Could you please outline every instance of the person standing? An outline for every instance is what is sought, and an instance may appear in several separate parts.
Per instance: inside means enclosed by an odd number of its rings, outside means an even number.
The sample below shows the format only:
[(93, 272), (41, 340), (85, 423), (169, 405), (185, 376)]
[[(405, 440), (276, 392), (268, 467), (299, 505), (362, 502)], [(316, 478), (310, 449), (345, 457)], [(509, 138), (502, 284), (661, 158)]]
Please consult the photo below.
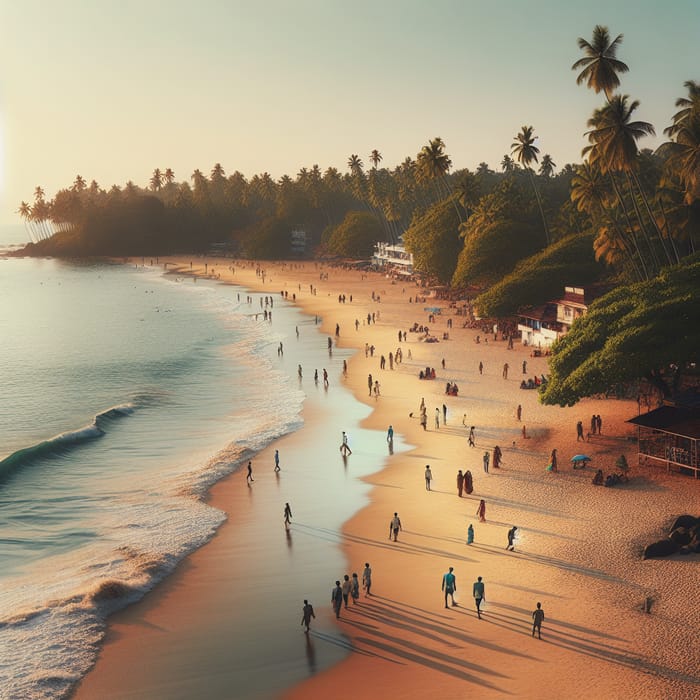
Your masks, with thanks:
[(602, 419), (599, 413), (596, 417), (596, 425), (597, 433), (602, 436)]
[(401, 521), (396, 512), (395, 512), (390, 524), (389, 538), (391, 541), (393, 533), (393, 541), (396, 542), (397, 540), (398, 534), (402, 529)]
[(535, 636), (535, 632), (537, 631), (539, 640), (541, 637), (541, 626), (545, 616), (541, 606), (541, 602), (537, 602), (536, 607), (532, 614), (533, 623), (532, 634), (533, 638)]
[(346, 574), (343, 581), (342, 586), (341, 584), (343, 602), (346, 610), (348, 609), (348, 602), (350, 594), (352, 590), (352, 582), (350, 581), (350, 577)]
[(514, 525), (508, 530), (507, 537), (508, 543), (505, 549), (509, 551), (514, 551), (514, 541), (518, 527)]
[(481, 498), (476, 514), (479, 518), (480, 522), (486, 522), (485, 514), (486, 508), (485, 500)]
[(340, 611), (342, 606), (343, 598), (343, 593), (339, 579), (338, 581), (337, 579), (335, 588), (332, 591), (331, 598), (331, 602), (337, 619), (341, 618), (340, 617)]
[(371, 372), (368, 376), (368, 383), (369, 395), (370, 397), (372, 395), (373, 385), (374, 384)]
[(440, 412), (439, 408), (435, 408), (435, 428), (439, 430), (440, 424)]
[(500, 446), (496, 445), (493, 450), (493, 464), (495, 468), (500, 468), (501, 464), (502, 456), (502, 452)]
[(464, 484), (464, 476), (461, 469), (460, 471), (459, 469), (457, 476), (457, 483), (458, 497), (462, 497), (463, 488)]
[(315, 618), (315, 614), (312, 605), (305, 598), (304, 602), (302, 618), (301, 623), (305, 628), (305, 633), (308, 633), (310, 630), (310, 622), (311, 618)]
[(394, 430), (392, 425), (389, 425), (387, 433), (387, 442), (392, 443), (393, 441)]
[(597, 417), (594, 413), (591, 418), (590, 425), (590, 431), (592, 435), (595, 435), (597, 430)]
[(485, 451), (483, 455), (483, 466), (484, 472), (488, 474), (489, 472), (489, 466), (490, 456), (488, 451)]
[(253, 462), (249, 461), (247, 467), (247, 474), (246, 479), (247, 483), (250, 483), (254, 481), (252, 474), (252, 463)]
[(523, 360), (522, 365), (522, 373), (523, 375), (527, 374), (527, 361), (525, 360)]
[(292, 513), (289, 503), (287, 502), (284, 509), (284, 518), (285, 528), (288, 529), (291, 523)]
[(467, 534), (467, 545), (471, 545), (473, 543), (474, 539), (474, 529), (472, 524), (470, 523), (468, 527)]
[(508, 377), (508, 371), (509, 367), (508, 363), (504, 363), (503, 368), (503, 372), (502, 374), (504, 379), (507, 379)]
[(372, 571), (369, 563), (365, 563), (365, 567), (363, 571), (362, 580), (362, 584), (365, 590), (365, 595), (366, 597), (371, 595), (372, 575)]
[(519, 403), (516, 410), (517, 421), (521, 421), (522, 411), (522, 407)]
[(431, 489), (432, 471), (431, 473), (430, 465), (426, 465), (425, 472), (425, 486), (427, 491), (430, 491)]
[(558, 472), (558, 463), (557, 450), (558, 449), (554, 448), (551, 453), (550, 460), (550, 470), (553, 472)]
[(479, 370), (479, 374), (482, 375), (483, 373), (483, 362), (481, 361), (480, 360), (478, 368)]
[(427, 412), (425, 408), (424, 407), (421, 411), (420, 418), (420, 422), (422, 427), (424, 431), (427, 430)]
[(451, 596), (451, 606), (458, 606), (454, 599), (454, 594), (457, 590), (456, 583), (456, 578), (453, 572), (453, 567), (449, 567), (449, 571), (443, 575), (441, 588), (444, 592), (445, 608), (448, 608), (448, 596)]
[(579, 420), (576, 425), (577, 439), (577, 441), (583, 441), (584, 439), (583, 423)]
[(279, 473), (280, 469), (280, 463), (279, 450), (276, 449), (274, 455), (274, 460), (275, 464), (274, 471)]
[(473, 491), (473, 478), (470, 470), (466, 470), (464, 477), (464, 489), (469, 496)]
[(356, 604), (357, 600), (359, 597), (359, 592), (360, 586), (358, 577), (358, 573), (353, 573), (351, 580), (351, 590), (350, 594), (354, 604)]
[(482, 603), (485, 599), (485, 587), (481, 576), (478, 576), (477, 581), (473, 585), (473, 596), (475, 600), (475, 604), (477, 613), (479, 619), (481, 619), (481, 612), (480, 607)]
[(446, 424), (447, 416), (447, 408), (446, 404), (443, 403), (442, 407), (443, 417), (443, 426), (447, 425)]

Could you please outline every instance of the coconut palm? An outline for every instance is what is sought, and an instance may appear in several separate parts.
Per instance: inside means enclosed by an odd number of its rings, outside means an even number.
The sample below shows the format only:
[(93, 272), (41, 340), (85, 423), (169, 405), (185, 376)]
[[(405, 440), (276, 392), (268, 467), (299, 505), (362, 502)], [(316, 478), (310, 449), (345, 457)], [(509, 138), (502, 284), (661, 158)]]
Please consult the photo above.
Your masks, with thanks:
[(36, 186), (34, 192), (34, 197), (36, 202), (43, 201), (44, 199), (45, 193), (42, 187), (40, 186)]
[(173, 183), (175, 176), (174, 171), (170, 168), (166, 168), (165, 172), (163, 178), (164, 176), (165, 183), (169, 185)]
[(153, 172), (153, 174), (149, 181), (150, 187), (152, 191), (158, 191), (161, 189), (163, 181), (163, 177), (161, 172), (159, 168), (156, 168)]
[(616, 58), (616, 52), (623, 39), (622, 33), (611, 41), (608, 28), (597, 24), (593, 31), (593, 37), (590, 43), (582, 38), (578, 38), (578, 47), (583, 50), (585, 56), (575, 62), (572, 66), (572, 70), (583, 69), (577, 77), (577, 84), (585, 83), (597, 93), (603, 92), (609, 102), (613, 92), (620, 84), (618, 73), (625, 73), (629, 70), (627, 65)]
[(17, 211), (24, 221), (25, 228), (32, 242), (36, 242), (38, 239), (32, 226), (32, 208), (26, 201), (22, 201)]
[(556, 165), (549, 154), (544, 154), (540, 165), (539, 174), (546, 178), (552, 177)]
[(523, 126), (520, 132), (515, 136), (515, 140), (511, 145), (511, 152), (525, 169), (528, 173), (533, 187), (543, 223), (546, 242), (548, 246), (550, 242), (550, 237), (541, 199), (535, 180), (531, 164), (538, 162), (539, 149), (534, 144), (537, 137), (534, 136), (534, 130), (532, 126)]
[(506, 154), (503, 158), (500, 164), (502, 171), (506, 173), (510, 173), (514, 171), (517, 167), (515, 162), (510, 156)]
[(681, 108), (673, 117), (673, 124), (665, 129), (664, 133), (670, 137), (675, 136), (677, 130), (696, 116), (700, 115), (700, 84), (694, 81), (690, 80), (683, 84), (688, 90), (688, 98), (683, 97), (676, 99), (675, 106)]
[(363, 168), (363, 163), (359, 156), (353, 153), (349, 158), (347, 164), (350, 171), (352, 175), (362, 174)]
[(381, 154), (380, 154), (378, 150), (374, 149), (371, 153), (369, 159), (372, 164), (374, 169), (376, 170), (379, 164), (383, 158)]
[(78, 174), (75, 179), (72, 188), (76, 192), (81, 192), (86, 189), (87, 185), (86, 181), (82, 176)]

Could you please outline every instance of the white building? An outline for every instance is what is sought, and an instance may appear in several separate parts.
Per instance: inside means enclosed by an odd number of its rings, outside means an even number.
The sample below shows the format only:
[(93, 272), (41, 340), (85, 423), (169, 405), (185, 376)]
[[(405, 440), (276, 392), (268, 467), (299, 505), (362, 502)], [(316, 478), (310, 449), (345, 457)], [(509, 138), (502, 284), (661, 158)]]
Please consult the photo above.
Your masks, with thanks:
[(379, 242), (375, 244), (375, 251), (371, 261), (373, 265), (386, 271), (409, 275), (413, 273), (413, 255), (407, 251), (402, 244), (396, 244), (394, 245), (383, 242)]
[(291, 244), (290, 248), (293, 255), (298, 255), (302, 256), (306, 253), (307, 245), (307, 235), (305, 231), (301, 230), (293, 230), (290, 235), (291, 237)]

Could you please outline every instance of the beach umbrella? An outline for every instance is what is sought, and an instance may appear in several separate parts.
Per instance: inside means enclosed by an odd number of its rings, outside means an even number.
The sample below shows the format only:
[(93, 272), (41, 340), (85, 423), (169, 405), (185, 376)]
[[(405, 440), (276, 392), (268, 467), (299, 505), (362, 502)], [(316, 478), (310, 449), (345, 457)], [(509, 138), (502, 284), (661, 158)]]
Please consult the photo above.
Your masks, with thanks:
[(573, 462), (582, 462), (591, 461), (591, 457), (582, 454), (578, 454), (578, 455), (573, 456), (570, 461)]

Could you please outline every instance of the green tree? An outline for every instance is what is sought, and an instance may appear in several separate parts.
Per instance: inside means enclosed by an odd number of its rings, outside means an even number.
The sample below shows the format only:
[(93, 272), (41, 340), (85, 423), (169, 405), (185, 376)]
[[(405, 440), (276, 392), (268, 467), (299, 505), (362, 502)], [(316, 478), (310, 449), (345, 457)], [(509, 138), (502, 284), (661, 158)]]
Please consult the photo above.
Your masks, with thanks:
[(690, 363), (697, 363), (700, 344), (700, 296), (696, 293), (700, 285), (700, 258), (696, 255), (684, 260), (684, 264), (666, 268), (654, 279), (618, 287), (594, 302), (584, 316), (575, 321), (569, 333), (555, 344), (550, 362), (550, 379), (539, 395), (544, 404), (571, 406), (584, 397), (607, 391), (616, 385), (645, 377), (668, 397), (679, 384), (681, 375)]
[(327, 244), (328, 250), (337, 255), (357, 259), (368, 258), (373, 254), (375, 242), (387, 240), (382, 226), (378, 218), (369, 212), (350, 211), (339, 225), (333, 229)]
[(458, 255), (462, 245), (459, 235), (460, 222), (451, 201), (445, 199), (435, 204), (423, 214), (414, 220), (404, 234), (404, 242), (407, 249), (414, 257), (414, 268), (437, 279), (444, 284), (448, 284), (454, 272)]
[(379, 151), (375, 149), (371, 152), (369, 160), (372, 164), (373, 168), (376, 170), (379, 164), (383, 158)]
[(582, 38), (578, 38), (578, 46), (584, 52), (585, 56), (573, 63), (572, 70), (582, 69), (577, 78), (577, 85), (586, 82), (588, 88), (592, 88), (597, 93), (603, 92), (609, 101), (614, 91), (620, 84), (618, 73), (625, 73), (629, 70), (627, 65), (615, 57), (624, 35), (620, 34), (611, 42), (608, 28), (597, 24), (593, 31), (593, 37), (590, 43)]
[(554, 173), (556, 166), (549, 154), (544, 154), (542, 160), (539, 171), (539, 174), (546, 178), (550, 178)]

